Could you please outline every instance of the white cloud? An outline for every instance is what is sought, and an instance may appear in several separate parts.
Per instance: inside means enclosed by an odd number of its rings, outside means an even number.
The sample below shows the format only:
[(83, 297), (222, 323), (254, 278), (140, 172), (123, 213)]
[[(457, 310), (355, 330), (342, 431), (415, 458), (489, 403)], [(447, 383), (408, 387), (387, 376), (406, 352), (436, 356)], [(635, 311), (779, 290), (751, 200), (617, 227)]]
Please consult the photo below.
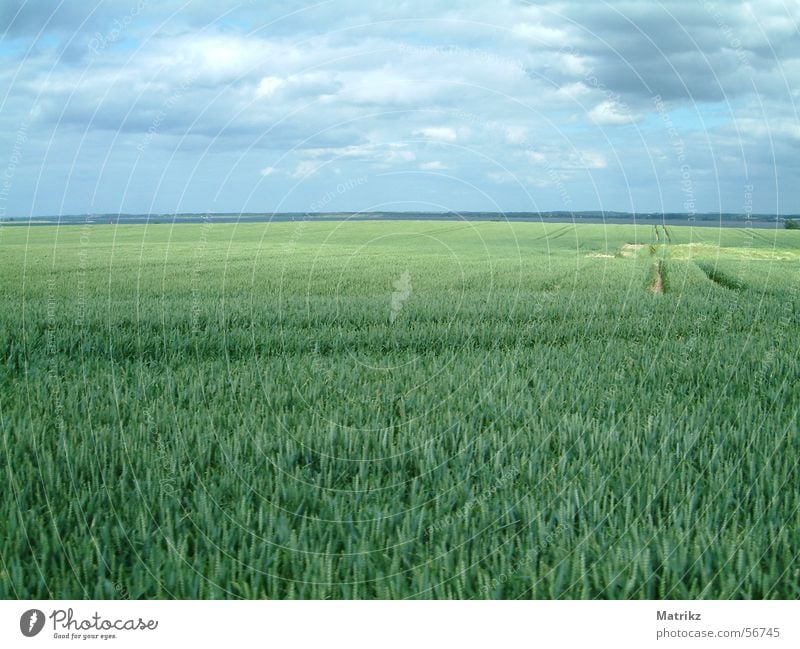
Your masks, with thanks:
[(628, 108), (613, 101), (606, 100), (598, 104), (588, 112), (589, 119), (596, 124), (601, 125), (617, 125), (628, 124), (641, 121), (641, 116), (631, 114)]
[(800, 123), (793, 119), (781, 118), (770, 118), (762, 117), (761, 119), (755, 118), (739, 118), (735, 120), (738, 131), (744, 136), (754, 136), (770, 138), (787, 138), (796, 140), (800, 140)]
[(607, 164), (605, 156), (600, 152), (589, 150), (566, 152), (554, 148), (545, 152), (533, 150), (525, 151), (523, 155), (525, 161), (533, 165), (561, 170), (598, 169), (606, 168)]
[(542, 62), (562, 74), (586, 77), (590, 75), (592, 71), (592, 60), (587, 56), (578, 52), (558, 50), (552, 53), (546, 53)]
[(301, 180), (312, 176), (316, 174), (321, 166), (321, 164), (316, 161), (306, 160), (300, 162), (290, 174), (292, 178)]
[(447, 92), (442, 83), (433, 82), (420, 71), (418, 75), (413, 75), (414, 70), (400, 69), (388, 64), (371, 68), (341, 71), (337, 77), (343, 85), (337, 96), (341, 101), (358, 105), (384, 105), (388, 106), (399, 105), (417, 105), (434, 102)]
[(527, 139), (527, 129), (521, 126), (511, 125), (505, 127), (504, 132), (506, 142), (510, 144), (519, 144), (524, 143)]
[(570, 41), (567, 31), (563, 29), (548, 27), (541, 24), (525, 23), (517, 23), (512, 29), (513, 35), (530, 43), (537, 46), (548, 45), (561, 45)]
[(505, 184), (516, 183), (520, 182), (520, 179), (509, 171), (495, 171), (487, 173), (487, 179), (494, 183), (499, 184)]
[(427, 127), (415, 131), (415, 135), (434, 140), (445, 142), (454, 142), (459, 138), (456, 130), (450, 127)]
[[(246, 46), (240, 39), (220, 36), (197, 44), (204, 69), (216, 73), (226, 74), (235, 73), (242, 69), (250, 55)], [(197, 55), (197, 51), (189, 49), (189, 53)]]
[[(387, 7), (358, 6), (358, 17), (323, 3), (283, 20), (271, 30), (251, 30), (240, 27), (281, 9), (244, 4), (242, 20), (221, 26), (196, 17), (207, 3), (198, 1), (160, 27), (162, 7), (151, 6), (129, 30), (125, 43), (112, 43), (89, 62), (84, 52), (96, 26), (77, 38), (73, 49), (41, 44), (31, 56), (14, 59), (0, 71), (0, 84), (10, 88), (0, 120), (0, 149), (10, 150), (22, 120), (32, 121), (25, 160), (48, 162), (40, 174), (53, 197), (63, 195), (46, 150), (49, 134), (62, 159), (79, 147), (87, 178), (108, 159), (108, 168), (130, 169), (139, 143), (152, 141), (140, 173), (159, 168), (160, 155), (176, 153), (176, 165), (193, 166), (203, 150), (203, 165), (229, 171), (231, 151), (246, 155), (252, 182), (271, 177), (264, 190), (271, 201), (275, 186), (318, 173), (368, 173), (380, 167), (437, 171), (445, 168), (474, 169), (479, 159), (502, 160), (513, 172), (492, 171), (485, 183), (526, 182), (551, 183), (551, 172), (581, 180), (586, 171), (621, 165), (605, 175), (600, 191), (607, 197), (628, 197), (633, 185), (648, 204), (660, 179), (648, 171), (650, 154), (633, 129), (614, 129), (612, 144), (601, 128), (637, 123), (646, 116), (656, 124), (642, 135), (661, 147), (654, 157), (674, 164), (675, 151), (650, 99), (657, 92), (673, 110), (692, 109), (696, 119), (676, 111), (676, 124), (694, 168), (739, 156), (753, 178), (782, 176), (783, 205), (796, 198), (800, 61), (792, 48), (796, 24), (785, 10), (785, 0), (759, 0), (737, 9), (718, 2), (711, 11), (706, 4), (674, 2), (674, 24), (662, 5), (612, 1), (608, 6), (563, 2), (462, 3), (457, 7), (412, 0)], [(127, 179), (120, 174), (104, 185), (104, 209), (113, 209)], [(676, 210), (685, 201), (677, 184), (665, 190), (665, 204)], [(704, 200), (712, 210), (715, 195), (739, 208), (738, 195), (710, 190)], [(184, 193), (199, 205), (208, 184), (199, 182)], [(15, 191), (17, 210), (29, 210), (32, 193)], [(138, 192), (122, 209), (139, 210), (147, 192)], [(225, 188), (219, 196), (235, 205), (243, 193)], [(400, 190), (389, 180), (376, 180), (387, 197)], [(293, 157), (278, 169), (262, 166), (286, 153)], [(93, 188), (76, 185), (68, 196), (94, 196)], [(471, 145), (469, 150), (430, 153), (453, 143)], [(517, 190), (494, 186), (500, 203)], [(575, 192), (591, 203), (597, 197), (576, 185)], [(733, 172), (716, 184), (741, 184)], [(172, 202), (158, 197), (157, 206), (170, 210)], [(75, 134), (86, 134), (87, 146), (76, 144)], [(33, 102), (39, 101), (40, 111), (27, 117)], [(379, 13), (386, 21), (369, 20)]]
[(526, 151), (525, 156), (528, 160), (530, 162), (537, 165), (541, 165), (545, 164), (547, 160), (546, 156), (542, 153), (537, 151)]
[(584, 83), (579, 81), (561, 85), (556, 91), (550, 93), (553, 98), (564, 101), (574, 101), (590, 92), (590, 88)]
[(376, 142), (356, 145), (349, 145), (341, 147), (330, 147), (310, 149), (305, 152), (310, 157), (329, 160), (341, 158), (347, 158), (369, 162), (395, 163), (400, 162), (413, 162), (416, 158), (416, 154), (403, 143), (395, 142)]
[(590, 169), (603, 169), (607, 167), (607, 162), (604, 155), (601, 153), (590, 151), (585, 151), (571, 156), (571, 160), (578, 166)]
[(273, 76), (268, 76), (261, 79), (256, 90), (256, 94), (258, 98), (268, 97), (274, 94), (280, 86), (281, 87), (284, 83), (283, 79)]

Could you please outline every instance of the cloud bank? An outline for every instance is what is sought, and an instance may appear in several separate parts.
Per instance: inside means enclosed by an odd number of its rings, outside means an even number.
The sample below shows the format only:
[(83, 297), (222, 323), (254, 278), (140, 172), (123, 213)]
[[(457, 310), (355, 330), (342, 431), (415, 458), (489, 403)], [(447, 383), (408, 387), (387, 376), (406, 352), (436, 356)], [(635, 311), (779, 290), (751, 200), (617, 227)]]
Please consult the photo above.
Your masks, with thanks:
[[(0, 168), (5, 170), (0, 198), (0, 216), (96, 212), (305, 211), (333, 192), (325, 209), (527, 210), (742, 211), (746, 192), (756, 213), (798, 213), (800, 133), (797, 105), (800, 94), (800, 3), (794, 0), (731, 3), (696, 1), (636, 2), (429, 2), (214, 3), (134, 0), (78, 3), (14, 0), (0, 7)], [(353, 178), (367, 178), (344, 193), (334, 189)], [(687, 173), (692, 183), (691, 202), (685, 192)]]

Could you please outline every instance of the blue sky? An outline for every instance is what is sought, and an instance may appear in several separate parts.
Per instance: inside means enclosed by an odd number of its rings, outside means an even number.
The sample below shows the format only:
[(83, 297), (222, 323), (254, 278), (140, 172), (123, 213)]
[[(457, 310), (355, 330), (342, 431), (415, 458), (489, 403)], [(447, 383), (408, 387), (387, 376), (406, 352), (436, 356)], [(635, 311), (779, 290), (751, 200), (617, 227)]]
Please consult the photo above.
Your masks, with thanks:
[(751, 193), (754, 212), (800, 213), (800, 31), (800, 3), (796, 0), (760, 0), (756, 2), (470, 2), (409, 1), (241, 2), (122, 0), (75, 2), (5, 0), (0, 9), (0, 217), (116, 212), (144, 213), (398, 210), (455, 211), (615, 210), (620, 211), (743, 211)]

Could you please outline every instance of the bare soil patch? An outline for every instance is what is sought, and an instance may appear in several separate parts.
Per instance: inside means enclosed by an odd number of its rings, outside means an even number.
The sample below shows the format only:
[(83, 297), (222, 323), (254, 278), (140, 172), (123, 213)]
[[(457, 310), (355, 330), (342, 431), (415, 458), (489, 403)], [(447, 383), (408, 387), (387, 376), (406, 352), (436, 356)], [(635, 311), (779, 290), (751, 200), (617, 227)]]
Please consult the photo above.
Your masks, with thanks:
[(622, 246), (621, 251), (620, 251), (623, 257), (634, 257), (639, 251), (648, 246), (645, 244), (637, 244), (627, 243)]

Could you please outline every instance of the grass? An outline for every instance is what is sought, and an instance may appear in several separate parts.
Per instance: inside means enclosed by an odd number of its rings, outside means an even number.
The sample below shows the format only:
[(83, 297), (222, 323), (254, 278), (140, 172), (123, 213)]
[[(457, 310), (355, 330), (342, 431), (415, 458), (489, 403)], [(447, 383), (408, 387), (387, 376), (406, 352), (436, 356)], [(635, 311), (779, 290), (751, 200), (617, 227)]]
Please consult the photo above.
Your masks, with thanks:
[[(0, 418), (3, 497), (0, 503), (0, 598), (795, 598), (800, 595), (798, 462), (800, 232), (669, 227), (657, 237), (653, 227), (518, 223), (345, 222), (224, 225), (210, 222), (196, 225), (0, 227)], [(648, 291), (655, 264), (661, 268), (664, 294)], [(626, 257), (619, 252), (626, 243), (645, 244)]]

